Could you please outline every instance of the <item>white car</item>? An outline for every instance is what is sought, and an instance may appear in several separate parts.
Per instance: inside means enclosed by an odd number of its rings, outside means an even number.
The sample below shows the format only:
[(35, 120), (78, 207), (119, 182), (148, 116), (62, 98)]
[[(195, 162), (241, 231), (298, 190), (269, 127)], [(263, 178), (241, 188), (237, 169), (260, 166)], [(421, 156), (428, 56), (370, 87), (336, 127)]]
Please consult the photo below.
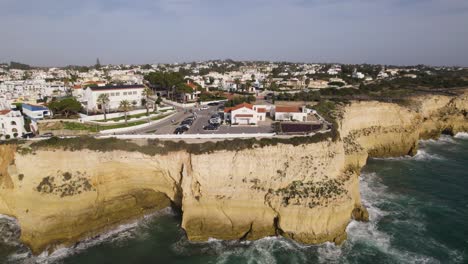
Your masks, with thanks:
[(206, 110), (210, 108), (206, 105), (202, 106), (200, 109), (202, 110)]
[(215, 118), (211, 118), (209, 121), (210, 124), (220, 124), (221, 120), (221, 118), (217, 117)]

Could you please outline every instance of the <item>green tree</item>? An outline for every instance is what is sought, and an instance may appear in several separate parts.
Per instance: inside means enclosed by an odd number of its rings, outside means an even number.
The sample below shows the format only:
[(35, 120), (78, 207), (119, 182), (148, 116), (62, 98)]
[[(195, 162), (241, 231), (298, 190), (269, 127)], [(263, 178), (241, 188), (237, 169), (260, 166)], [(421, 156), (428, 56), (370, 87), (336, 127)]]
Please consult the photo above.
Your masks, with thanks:
[(106, 108), (110, 100), (109, 99), (109, 95), (107, 94), (100, 94), (97, 99), (98, 104), (100, 104), (104, 115), (104, 120), (107, 121), (106, 112)]
[(238, 89), (239, 91), (241, 82), (242, 81), (238, 78), (236, 78), (234, 81), (234, 82), (236, 85), (236, 89)]
[(148, 87), (145, 87), (143, 91), (142, 90), (142, 95), (145, 99), (146, 115), (149, 116), (149, 101), (151, 96), (155, 94), (154, 93), (153, 90)]
[(29, 65), (17, 62), (11, 61), (10, 64), (9, 68), (12, 69), (28, 70), (31, 69), (31, 66)]
[(149, 64), (146, 64), (141, 67), (141, 68), (145, 70), (148, 70), (152, 68), (153, 67)]
[(48, 106), (54, 113), (65, 117), (66, 118), (73, 114), (77, 114), (81, 109), (82, 107), (80, 103), (76, 99), (72, 97), (70, 97), (57, 101), (52, 101)]
[(145, 80), (147, 80), (151, 84), (157, 88), (164, 89), (166, 90), (172, 99), (173, 101), (176, 94), (176, 87), (181, 85), (185, 83), (184, 77), (181, 73), (177, 72), (152, 72), (145, 76)]
[(127, 117), (128, 112), (131, 108), (132, 107), (131, 103), (127, 100), (123, 100), (121, 101), (119, 106), (120, 110), (124, 111), (125, 124), (129, 123), (128, 122)]

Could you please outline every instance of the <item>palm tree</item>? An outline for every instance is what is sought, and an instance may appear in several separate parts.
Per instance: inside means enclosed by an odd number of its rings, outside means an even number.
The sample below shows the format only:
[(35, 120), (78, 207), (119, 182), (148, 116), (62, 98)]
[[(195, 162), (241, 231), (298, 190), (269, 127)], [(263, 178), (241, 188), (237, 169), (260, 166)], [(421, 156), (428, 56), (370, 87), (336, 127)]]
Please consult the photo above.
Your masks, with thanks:
[(107, 121), (106, 112), (106, 107), (110, 100), (109, 99), (109, 95), (107, 94), (100, 94), (97, 100), (98, 104), (100, 104), (103, 111), (104, 116), (104, 120)]
[(142, 95), (145, 99), (146, 115), (149, 116), (149, 101), (150, 97), (154, 94), (153, 89), (152, 91), (149, 87), (145, 87), (143, 91), (142, 90)]
[(247, 80), (244, 87), (244, 90), (249, 91), (252, 85), (252, 81), (248, 80)]
[(236, 85), (236, 89), (239, 90), (240, 90), (240, 88), (241, 80), (238, 78), (237, 77), (234, 81), (234, 82)]
[(125, 124), (127, 124), (127, 114), (131, 107), (131, 103), (127, 100), (122, 100), (120, 103), (119, 107), (123, 112), (124, 110)]

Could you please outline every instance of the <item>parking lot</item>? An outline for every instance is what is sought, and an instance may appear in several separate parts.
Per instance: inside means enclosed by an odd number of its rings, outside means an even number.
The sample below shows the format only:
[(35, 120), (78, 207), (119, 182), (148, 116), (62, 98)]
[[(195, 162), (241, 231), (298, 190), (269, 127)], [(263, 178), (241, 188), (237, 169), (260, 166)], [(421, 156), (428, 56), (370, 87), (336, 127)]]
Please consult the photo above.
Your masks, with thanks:
[[(217, 130), (204, 130), (203, 128), (208, 125), (212, 115), (218, 113), (223, 114), (223, 111), (219, 109), (219, 106), (209, 106), (208, 109), (201, 110), (197, 109), (193, 111), (194, 115), (197, 117), (192, 124), (189, 129), (185, 134), (223, 134), (254, 133), (269, 133), (273, 131), (270, 120), (264, 122), (260, 122), (258, 126), (234, 126), (232, 127), (223, 123)], [(174, 131), (176, 126), (172, 126), (172, 132)]]

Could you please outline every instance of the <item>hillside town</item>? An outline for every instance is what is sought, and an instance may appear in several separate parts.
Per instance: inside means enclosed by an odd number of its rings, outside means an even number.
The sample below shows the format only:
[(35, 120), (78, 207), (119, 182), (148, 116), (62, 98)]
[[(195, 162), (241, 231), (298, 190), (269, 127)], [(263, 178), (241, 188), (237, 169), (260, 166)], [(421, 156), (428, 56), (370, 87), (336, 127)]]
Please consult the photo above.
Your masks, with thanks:
[(426, 89), (468, 86), (467, 69), (456, 67), (431, 67), (422, 65), (407, 67), (376, 65), (317, 64), (276, 62), (241, 62), (230, 60), (166, 64), (126, 65), (101, 65), (99, 58), (93, 66), (73, 66), (48, 68), (31, 66), (15, 62), (0, 64), (0, 139), (106, 134), (110, 135), (125, 134), (157, 134), (161, 135), (200, 134), (308, 134), (329, 130), (333, 124), (325, 118), (327, 109), (322, 107), (326, 101), (335, 102), (337, 98), (365, 99), (370, 98), (397, 100), (408, 92), (408, 86)]

